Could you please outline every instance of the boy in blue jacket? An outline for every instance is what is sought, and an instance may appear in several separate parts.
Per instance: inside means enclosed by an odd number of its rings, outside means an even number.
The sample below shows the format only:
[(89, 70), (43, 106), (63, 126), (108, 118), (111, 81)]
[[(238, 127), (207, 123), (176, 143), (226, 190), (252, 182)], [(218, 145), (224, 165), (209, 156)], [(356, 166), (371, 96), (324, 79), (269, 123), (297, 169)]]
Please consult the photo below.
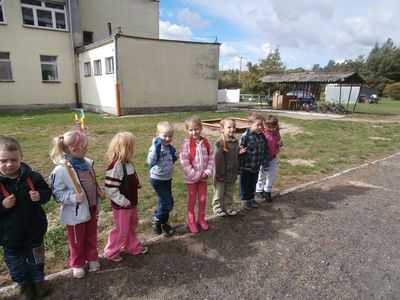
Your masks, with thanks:
[(176, 150), (171, 144), (173, 139), (174, 129), (172, 125), (169, 122), (164, 121), (157, 123), (157, 136), (154, 140), (152, 145), (149, 150), (147, 161), (150, 168), (150, 182), (157, 195), (158, 201), (158, 206), (151, 220), (155, 232), (158, 236), (164, 232), (166, 236), (171, 236), (175, 233), (175, 229), (168, 224), (169, 214), (173, 207), (174, 201), (172, 194), (172, 177), (174, 168), (174, 164), (177, 159)]
[(19, 143), (14, 138), (0, 136), (0, 243), (4, 250), (4, 255), (12, 280), (17, 283), (20, 289), (21, 299), (32, 299), (36, 296), (42, 297), (48, 294), (49, 290), (44, 284), (44, 236), (47, 230), (47, 218), (42, 206), (50, 200), (51, 191), (47, 183), (39, 173), (32, 171), (30, 167), (22, 162), (22, 151)]

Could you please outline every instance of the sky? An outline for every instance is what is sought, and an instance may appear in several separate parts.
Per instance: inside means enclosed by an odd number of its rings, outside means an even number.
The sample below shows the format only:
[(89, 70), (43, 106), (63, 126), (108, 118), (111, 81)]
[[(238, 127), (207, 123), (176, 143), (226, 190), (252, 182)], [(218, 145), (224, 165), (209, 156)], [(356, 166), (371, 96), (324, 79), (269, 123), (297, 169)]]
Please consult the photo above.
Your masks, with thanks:
[(318, 64), (322, 67), (326, 65), (330, 59), (341, 62), (347, 59), (354, 59), (361, 55), (367, 56), (377, 42), (380, 46), (390, 37), (396, 45), (400, 47), (400, 0), (259, 0), (160, 0), (160, 38), (201, 42), (220, 42), (220, 70), (233, 69), (240, 69), (245, 70), (247, 62), (257, 63), (278, 47), (282, 60), (287, 68), (295, 68), (300, 67), (311, 69), (314, 64)]

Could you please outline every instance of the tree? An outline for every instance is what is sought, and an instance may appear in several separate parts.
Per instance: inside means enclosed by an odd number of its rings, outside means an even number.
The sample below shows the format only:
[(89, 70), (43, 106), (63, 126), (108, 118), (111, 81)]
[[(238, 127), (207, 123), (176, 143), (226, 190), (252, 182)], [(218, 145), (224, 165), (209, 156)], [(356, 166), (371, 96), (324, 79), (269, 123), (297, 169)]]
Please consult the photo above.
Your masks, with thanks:
[(219, 77), (218, 88), (221, 89), (238, 89), (239, 87), (239, 71), (237, 70), (229, 69), (231, 70), (227, 70), (221, 71), (219, 73)]

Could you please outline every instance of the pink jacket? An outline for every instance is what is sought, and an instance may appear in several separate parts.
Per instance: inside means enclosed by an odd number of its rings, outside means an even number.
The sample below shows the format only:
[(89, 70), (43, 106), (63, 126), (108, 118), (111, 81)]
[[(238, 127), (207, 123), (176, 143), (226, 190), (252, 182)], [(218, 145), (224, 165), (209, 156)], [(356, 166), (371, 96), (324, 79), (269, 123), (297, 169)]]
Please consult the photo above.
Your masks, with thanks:
[[(211, 177), (213, 171), (214, 165), (214, 157), (213, 148), (211, 145), (209, 154), (202, 140), (200, 143), (196, 143), (196, 154), (191, 164), (190, 161), (190, 138), (185, 138), (182, 143), (180, 151), (180, 162), (182, 166), (184, 175), (184, 181), (187, 183), (195, 183), (199, 181), (202, 173), (204, 173)], [(207, 179), (203, 179), (203, 181), (207, 181)]]
[(270, 133), (265, 129), (263, 129), (262, 132), (266, 138), (268, 142), (268, 147), (269, 151), (268, 160), (271, 160), (275, 158), (279, 152), (280, 149), (279, 144), (278, 144), (281, 139), (281, 137), (279, 131), (273, 132), (275, 133)]

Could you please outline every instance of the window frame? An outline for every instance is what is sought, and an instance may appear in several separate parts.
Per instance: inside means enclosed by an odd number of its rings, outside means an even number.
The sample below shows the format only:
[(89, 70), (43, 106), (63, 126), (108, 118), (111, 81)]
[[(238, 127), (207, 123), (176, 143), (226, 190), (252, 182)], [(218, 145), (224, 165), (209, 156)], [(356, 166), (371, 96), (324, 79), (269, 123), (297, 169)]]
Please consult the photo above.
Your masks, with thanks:
[[(114, 64), (114, 57), (112, 56), (108, 57), (106, 57), (105, 60), (105, 74), (114, 74), (114, 69), (115, 71)], [(109, 63), (111, 60), (111, 64)], [(111, 69), (110, 67), (111, 65)]]
[(0, 9), (3, 20), (0, 19), (0, 24), (6, 24), (6, 20), (4, 10), (4, 1), (2, 0), (0, 0)]
[(84, 72), (84, 76), (86, 77), (90, 77), (92, 75), (91, 68), (91, 62), (89, 61), (85, 61), (87, 62), (84, 62), (83, 66)]
[(10, 52), (0, 52), (1, 53), (9, 54), (8, 55), (8, 59), (6, 59), (0, 58), (0, 64), (3, 63), (5, 63), (8, 67), (8, 73), (10, 76), (10, 78), (0, 78), (0, 81), (4, 82), (11, 81), (11, 82), (14, 81), (13, 76), (12, 70), (11, 57)]
[[(65, 4), (56, 4), (48, 2), (41, 0), (37, 0), (41, 5), (39, 6), (30, 4), (22, 3), (23, 0), (20, 0), (21, 8), (22, 22), (25, 27), (45, 29), (51, 30), (64, 31), (69, 31), (68, 25), (67, 10)], [(40, 20), (38, 16), (38, 11), (41, 12), (41, 11), (46, 12), (51, 14), (51, 26), (43, 26), (39, 25)], [(31, 10), (32, 14), (32, 20), (33, 24), (27, 24), (26, 25), (24, 15), (25, 17), (24, 10)], [(64, 24), (65, 28), (57, 28), (57, 15), (63, 14), (64, 18)], [(63, 6), (64, 9), (55, 8), (46, 6), (46, 2), (48, 4)]]
[(98, 59), (93, 61), (93, 70), (94, 68), (93, 75), (96, 76), (101, 76), (102, 74), (102, 66), (101, 59)]
[[(60, 82), (59, 70), (58, 57), (57, 55), (40, 55), (40, 62), (42, 77), (42, 82), (50, 83), (53, 82)], [(44, 79), (43, 76), (43, 71), (47, 71), (43, 69), (43, 65), (50, 66), (55, 66), (56, 74), (56, 75), (55, 79)], [(55, 58), (55, 62), (43, 61), (42, 58), (44, 57), (51, 57)]]

